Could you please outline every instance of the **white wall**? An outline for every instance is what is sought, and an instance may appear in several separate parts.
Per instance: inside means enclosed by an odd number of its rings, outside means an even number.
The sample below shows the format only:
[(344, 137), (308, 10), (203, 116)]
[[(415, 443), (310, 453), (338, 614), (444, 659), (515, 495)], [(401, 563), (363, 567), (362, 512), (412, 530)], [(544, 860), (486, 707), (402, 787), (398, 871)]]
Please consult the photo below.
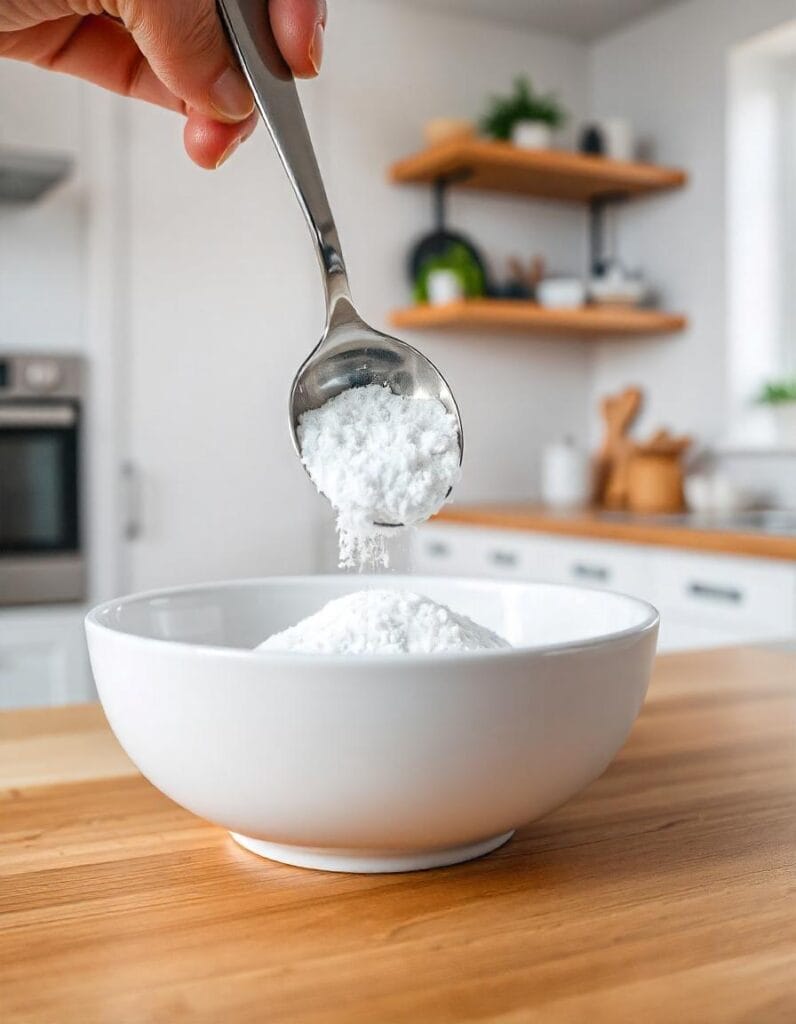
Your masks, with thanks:
[[(306, 480), (287, 438), (286, 401), (291, 377), (322, 327), (321, 291), (309, 237), (269, 140), (263, 129), (216, 175), (194, 169), (180, 151), (180, 124), (170, 115), (141, 106), (131, 108), (130, 329), (131, 454), (145, 481), (144, 534), (131, 547), (130, 586), (136, 588), (217, 576), (306, 570), (316, 566), (328, 529), (327, 508)], [(408, 300), (403, 261), (411, 240), (431, 227), (429, 190), (398, 189), (385, 183), (388, 162), (420, 146), (423, 121), (434, 114), (477, 115), (488, 93), (507, 87), (516, 72), (529, 71), (542, 87), (556, 89), (578, 119), (586, 108), (586, 55), (583, 47), (561, 40), (366, 0), (338, 0), (331, 9), (323, 76), (302, 90), (341, 234), (355, 294), (367, 319), (386, 327), (388, 309)], [(540, 443), (558, 432), (585, 432), (588, 379), (582, 345), (525, 338), (428, 336), (413, 337), (441, 365), (461, 403), (468, 443), (462, 497), (531, 496), (535, 490), (534, 462)], [(452, 201), (452, 220), (501, 265), (507, 255), (543, 252), (561, 269), (577, 269), (584, 257), (585, 215), (579, 210), (463, 194)]]
[(702, 441), (718, 440), (726, 433), (731, 406), (728, 362), (726, 234), (727, 196), (727, 95), (728, 63), (731, 49), (751, 37), (796, 17), (793, 0), (695, 0), (669, 7), (595, 44), (591, 51), (591, 84), (593, 112), (602, 115), (621, 112), (655, 140), (656, 159), (688, 168), (692, 180), (686, 191), (629, 207), (621, 216), (621, 256), (629, 265), (641, 265), (653, 282), (662, 284), (666, 305), (687, 312), (692, 324), (686, 333), (663, 342), (602, 344), (594, 356), (593, 398), (630, 382), (641, 384), (646, 390), (649, 404), (641, 430), (663, 423), (696, 433)]

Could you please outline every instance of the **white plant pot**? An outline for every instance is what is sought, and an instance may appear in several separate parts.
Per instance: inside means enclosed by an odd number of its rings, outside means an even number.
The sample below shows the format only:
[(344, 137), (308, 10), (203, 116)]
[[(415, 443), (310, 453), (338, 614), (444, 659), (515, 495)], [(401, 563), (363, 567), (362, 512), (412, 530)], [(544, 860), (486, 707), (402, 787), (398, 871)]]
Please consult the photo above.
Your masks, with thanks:
[(553, 136), (552, 128), (547, 123), (528, 120), (520, 120), (513, 125), (511, 137), (513, 144), (520, 148), (536, 150), (552, 148)]
[(431, 305), (444, 305), (463, 299), (463, 290), (460, 278), (454, 271), (440, 268), (429, 272), (427, 280), (427, 286), (428, 300)]
[(796, 448), (796, 401), (793, 401), (771, 406), (771, 411), (774, 424), (777, 443), (784, 448)]

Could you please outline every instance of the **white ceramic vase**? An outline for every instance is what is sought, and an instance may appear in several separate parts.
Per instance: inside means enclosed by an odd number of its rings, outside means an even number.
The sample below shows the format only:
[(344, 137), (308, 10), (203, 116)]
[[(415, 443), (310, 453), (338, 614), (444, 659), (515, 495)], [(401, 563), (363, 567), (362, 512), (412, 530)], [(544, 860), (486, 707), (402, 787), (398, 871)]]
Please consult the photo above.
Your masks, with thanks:
[(552, 148), (553, 136), (552, 128), (547, 123), (529, 120), (516, 121), (512, 128), (511, 140), (514, 145), (520, 148), (536, 150)]

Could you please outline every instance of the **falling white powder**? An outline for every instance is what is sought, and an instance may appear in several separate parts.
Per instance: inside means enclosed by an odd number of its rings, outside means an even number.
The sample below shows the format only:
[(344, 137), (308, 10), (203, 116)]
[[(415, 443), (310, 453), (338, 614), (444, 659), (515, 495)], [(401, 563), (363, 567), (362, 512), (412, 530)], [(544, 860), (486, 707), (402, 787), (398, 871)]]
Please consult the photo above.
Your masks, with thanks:
[(447, 411), (439, 400), (404, 398), (377, 384), (346, 390), (318, 408), (304, 412), (298, 424), (298, 438), (304, 464), (317, 489), (327, 497), (336, 511), (341, 566), (387, 565), (386, 538), (396, 532), (389, 524), (412, 526), (424, 521), (440, 509), (460, 475), (460, 445), (457, 417)]
[(510, 648), (510, 644), (496, 634), (444, 606), (415, 593), (392, 590), (364, 590), (330, 601), (321, 610), (292, 627), (273, 635), (257, 647), (258, 651), (299, 652), (313, 654), (421, 654)]

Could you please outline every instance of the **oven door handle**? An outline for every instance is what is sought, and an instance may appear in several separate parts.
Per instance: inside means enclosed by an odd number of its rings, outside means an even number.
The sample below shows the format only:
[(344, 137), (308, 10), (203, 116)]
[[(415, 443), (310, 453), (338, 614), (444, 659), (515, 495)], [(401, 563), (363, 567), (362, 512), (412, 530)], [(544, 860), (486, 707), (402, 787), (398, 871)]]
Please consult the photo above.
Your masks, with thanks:
[(121, 471), (124, 490), (124, 507), (125, 513), (123, 533), (125, 539), (130, 541), (138, 539), (142, 533), (142, 510), (143, 506), (141, 477), (139, 469), (132, 460), (127, 460), (122, 463)]
[(77, 420), (77, 413), (74, 405), (67, 403), (19, 403), (15, 402), (4, 405), (0, 404), (0, 428), (66, 428), (73, 427)]

